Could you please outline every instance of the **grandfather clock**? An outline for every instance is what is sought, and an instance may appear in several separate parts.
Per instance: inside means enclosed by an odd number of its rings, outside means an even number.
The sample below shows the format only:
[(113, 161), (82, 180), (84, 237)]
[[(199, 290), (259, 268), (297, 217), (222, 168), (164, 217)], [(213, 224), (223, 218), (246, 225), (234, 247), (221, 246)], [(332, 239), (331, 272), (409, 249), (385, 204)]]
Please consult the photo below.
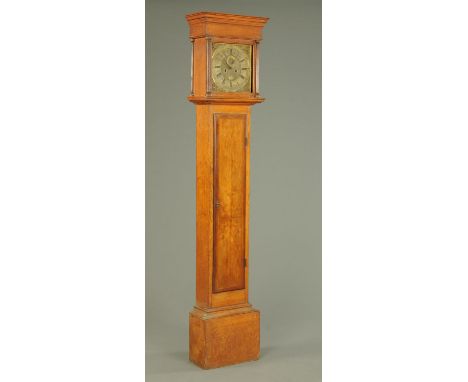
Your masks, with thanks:
[(196, 105), (196, 304), (189, 316), (189, 332), (190, 360), (203, 368), (213, 368), (258, 359), (260, 350), (260, 312), (252, 307), (248, 300), (249, 234), (249, 165), (250, 143), (250, 107), (265, 100), (259, 96), (259, 43), (262, 38), (262, 30), (269, 18), (206, 12), (199, 12), (187, 16), (192, 44), (192, 70), (191, 93), (188, 99)]

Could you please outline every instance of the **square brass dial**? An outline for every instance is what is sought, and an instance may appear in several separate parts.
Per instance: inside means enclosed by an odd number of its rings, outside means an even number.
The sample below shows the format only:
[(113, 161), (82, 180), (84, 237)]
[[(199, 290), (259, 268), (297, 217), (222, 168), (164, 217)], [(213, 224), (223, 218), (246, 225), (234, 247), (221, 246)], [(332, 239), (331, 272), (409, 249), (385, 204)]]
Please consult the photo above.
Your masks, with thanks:
[(252, 92), (252, 45), (243, 44), (214, 43), (212, 47), (211, 68), (211, 81), (212, 91), (217, 92)]

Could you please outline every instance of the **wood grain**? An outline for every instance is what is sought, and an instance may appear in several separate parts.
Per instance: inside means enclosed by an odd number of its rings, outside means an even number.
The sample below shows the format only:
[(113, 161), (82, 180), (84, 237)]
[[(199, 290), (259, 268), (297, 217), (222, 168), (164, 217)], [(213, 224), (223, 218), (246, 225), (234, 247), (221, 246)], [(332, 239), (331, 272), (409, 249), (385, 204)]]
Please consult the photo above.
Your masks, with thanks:
[[(249, 189), (249, 180), (250, 162), (249, 158), (250, 122), (250, 107), (241, 105), (197, 105), (196, 158), (197, 185), (196, 190), (196, 229), (197, 246), (196, 267), (196, 304), (200, 307), (218, 307), (224, 305), (245, 303), (248, 299), (248, 261), (244, 267), (243, 258), (248, 259)], [(219, 244), (217, 250), (225, 255), (221, 262), (225, 262), (225, 266), (221, 266), (219, 262), (217, 268), (219, 272), (221, 283), (233, 283), (228, 287), (220, 285), (218, 291), (214, 287), (215, 265), (215, 226), (216, 216), (214, 207), (216, 187), (215, 180), (215, 120), (221, 120), (221, 127), (218, 132), (222, 131), (227, 133), (227, 140), (222, 139), (221, 155), (228, 163), (232, 161), (236, 164), (235, 168), (239, 168), (238, 153), (245, 161), (240, 167), (245, 169), (244, 175), (240, 174), (241, 181), (238, 183), (235, 176), (231, 179), (226, 179), (231, 172), (222, 172), (221, 185), (221, 205), (218, 216), (218, 222), (223, 226), (217, 230), (219, 236), (224, 236), (224, 242), (235, 241), (239, 252), (233, 252), (236, 248), (227, 251)], [(242, 228), (242, 244), (225, 230), (232, 220)], [(230, 136), (230, 129), (237, 131), (238, 151), (232, 151), (233, 142)], [(229, 259), (230, 254), (238, 255), (238, 262), (242, 262), (242, 268), (230, 269), (235, 259)], [(233, 201), (235, 206), (234, 214), (232, 219), (230, 209)], [(230, 275), (235, 275), (232, 281)], [(236, 283), (242, 278), (243, 282)], [(226, 170), (231, 171), (229, 165)], [(233, 288), (242, 290), (229, 290)], [(247, 145), (244, 144), (247, 137)]]
[(260, 312), (251, 308), (240, 308), (228, 314), (224, 311), (212, 313), (201, 313), (195, 309), (191, 313), (189, 317), (190, 325), (189, 338), (190, 346), (190, 360), (205, 369), (229, 365), (247, 361), (258, 360), (260, 352)]
[[(207, 91), (206, 82), (207, 84), (207, 74), (206, 76), (207, 68), (207, 53), (206, 49), (207, 45), (207, 40), (204, 38), (200, 39), (195, 39), (193, 43), (193, 75), (192, 82), (193, 80), (192, 91), (194, 96), (203, 94), (204, 96)], [(201, 73), (206, 73), (202, 76)]]
[(213, 160), (212, 156), (213, 144), (213, 138), (212, 123), (210, 123), (212, 116), (211, 108), (208, 106), (196, 106), (196, 302), (197, 306), (204, 307), (210, 306), (211, 300), (211, 282), (213, 229)]
[(214, 114), (214, 233), (213, 272), (213, 289), (214, 293), (244, 288), (245, 272), (245, 213), (246, 191), (246, 141), (247, 135), (245, 114), (226, 114)]
[(265, 17), (247, 16), (243, 15), (225, 14), (213, 12), (199, 12), (185, 16), (190, 27), (190, 38), (201, 38), (209, 36), (225, 37), (230, 38), (248, 38), (253, 40), (262, 38), (262, 31), (264, 26), (269, 19)]

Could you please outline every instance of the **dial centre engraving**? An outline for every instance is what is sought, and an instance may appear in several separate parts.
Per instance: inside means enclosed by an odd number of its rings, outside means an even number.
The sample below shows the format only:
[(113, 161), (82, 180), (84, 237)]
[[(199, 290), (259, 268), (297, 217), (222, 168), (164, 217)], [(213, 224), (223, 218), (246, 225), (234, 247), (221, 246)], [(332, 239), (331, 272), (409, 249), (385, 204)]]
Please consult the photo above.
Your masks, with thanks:
[(251, 62), (251, 45), (219, 43), (213, 44), (212, 63), (212, 79), (215, 91), (230, 92), (250, 92), (251, 82), (250, 62)]

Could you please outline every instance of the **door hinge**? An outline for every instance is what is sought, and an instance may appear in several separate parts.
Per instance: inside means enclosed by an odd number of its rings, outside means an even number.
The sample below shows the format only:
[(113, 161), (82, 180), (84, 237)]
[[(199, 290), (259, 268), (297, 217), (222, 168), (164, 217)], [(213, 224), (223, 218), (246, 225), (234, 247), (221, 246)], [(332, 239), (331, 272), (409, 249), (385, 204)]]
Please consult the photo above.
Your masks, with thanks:
[(244, 258), (244, 267), (247, 267), (248, 266), (248, 262), (247, 258)]
[(248, 138), (246, 135), (245, 140), (245, 144), (247, 147), (248, 143)]

